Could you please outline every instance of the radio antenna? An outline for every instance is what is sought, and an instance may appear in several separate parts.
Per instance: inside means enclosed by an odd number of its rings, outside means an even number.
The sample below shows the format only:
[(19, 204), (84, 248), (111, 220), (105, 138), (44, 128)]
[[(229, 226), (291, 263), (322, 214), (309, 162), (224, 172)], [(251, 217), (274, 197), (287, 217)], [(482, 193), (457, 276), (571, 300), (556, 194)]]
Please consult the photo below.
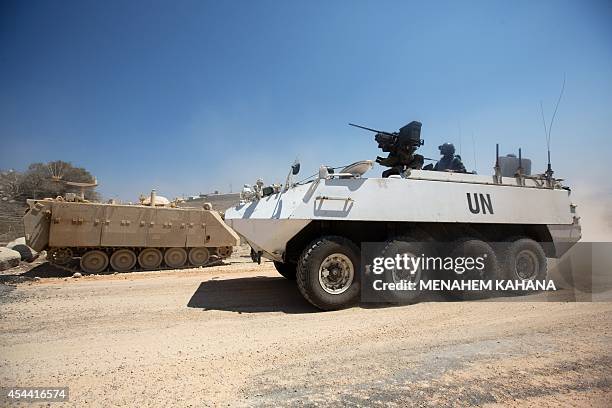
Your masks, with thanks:
[(474, 133), (472, 130), (471, 134), (472, 144), (473, 153), (474, 167), (474, 171), (477, 172), (477, 168), (476, 151), (476, 146)]
[(564, 93), (565, 86), (566, 82), (566, 76), (564, 73), (563, 81), (560, 93), (556, 103), (555, 108), (548, 127), (546, 126), (546, 122), (543, 109), (543, 104), (541, 100), (540, 102), (541, 114), (546, 137), (547, 149), (547, 169), (545, 174), (551, 179), (554, 172), (553, 171), (551, 165), (551, 134), (552, 128), (558, 109), (561, 100)]
[(460, 158), (462, 154), (462, 134), (461, 123), (462, 122), (458, 121), (459, 139), (459, 154)]

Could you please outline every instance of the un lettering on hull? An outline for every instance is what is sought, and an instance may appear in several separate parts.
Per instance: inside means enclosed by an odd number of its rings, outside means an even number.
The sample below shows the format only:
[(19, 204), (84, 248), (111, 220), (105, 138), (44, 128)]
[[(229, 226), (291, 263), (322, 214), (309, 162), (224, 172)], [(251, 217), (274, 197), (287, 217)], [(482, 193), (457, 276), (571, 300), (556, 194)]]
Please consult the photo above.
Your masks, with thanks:
[(494, 214), (493, 206), (491, 196), (490, 194), (476, 193), (470, 193), (466, 193), (467, 199), (468, 207), (471, 213), (476, 214)]

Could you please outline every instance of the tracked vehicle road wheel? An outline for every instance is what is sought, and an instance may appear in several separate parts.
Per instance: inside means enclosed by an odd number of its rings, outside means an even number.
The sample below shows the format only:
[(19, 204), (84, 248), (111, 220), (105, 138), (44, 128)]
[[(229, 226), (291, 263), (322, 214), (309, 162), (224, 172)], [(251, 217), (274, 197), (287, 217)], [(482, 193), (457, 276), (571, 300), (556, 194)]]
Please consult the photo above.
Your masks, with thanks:
[(296, 271), (297, 265), (292, 263), (285, 263), (274, 261), (274, 265), (279, 274), (289, 280), (296, 280)]
[(186, 263), (187, 259), (187, 254), (184, 248), (170, 248), (166, 250), (164, 256), (164, 260), (167, 266), (173, 268), (177, 268), (181, 267)]
[(47, 254), (47, 259), (52, 263), (60, 265), (64, 265), (69, 263), (73, 256), (73, 251), (69, 248), (50, 248)]
[(89, 273), (99, 273), (103, 271), (107, 268), (109, 262), (109, 258), (105, 252), (98, 250), (91, 250), (82, 255), (80, 262), (80, 266), (83, 271)]
[(189, 254), (189, 261), (191, 265), (196, 266), (200, 266), (204, 265), (208, 262), (210, 255), (209, 250), (205, 247), (194, 248), (190, 249)]
[(135, 254), (132, 250), (128, 249), (121, 249), (116, 251), (111, 255), (110, 262), (112, 269), (118, 272), (127, 272), (131, 270), (136, 264), (137, 258)]
[[(545, 280), (547, 277), (547, 262), (545, 253), (541, 245), (537, 242), (528, 238), (522, 238), (505, 245), (500, 251), (499, 259), (500, 259), (502, 279), (522, 281), (527, 280)], [(522, 293), (520, 290), (514, 293)]]
[(300, 257), (297, 267), (296, 274), (298, 287), (302, 295), (313, 305), (323, 310), (337, 310), (351, 306), (358, 301), (360, 292), (360, 249), (351, 241), (341, 236), (326, 236), (318, 239), (309, 244)]
[(160, 250), (156, 248), (147, 248), (140, 252), (138, 258), (138, 262), (141, 267), (146, 270), (151, 270), (156, 269), (160, 266), (163, 259), (163, 256)]

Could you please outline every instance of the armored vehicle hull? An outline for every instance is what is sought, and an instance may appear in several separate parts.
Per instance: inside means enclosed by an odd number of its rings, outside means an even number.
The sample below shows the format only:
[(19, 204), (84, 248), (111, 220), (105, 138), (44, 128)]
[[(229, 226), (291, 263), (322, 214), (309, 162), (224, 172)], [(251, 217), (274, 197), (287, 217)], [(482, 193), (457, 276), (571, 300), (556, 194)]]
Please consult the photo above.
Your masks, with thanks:
[(203, 266), (216, 259), (228, 257), (232, 252), (232, 247), (239, 244), (239, 236), (225, 224), (217, 212), (194, 208), (153, 207), (142, 205), (123, 205), (65, 201), (61, 200), (28, 200), (29, 208), (24, 217), (24, 222), (27, 244), (37, 251), (48, 250), (48, 260), (59, 265), (67, 265), (75, 258), (80, 258), (80, 268), (87, 273), (98, 273), (109, 269), (121, 272), (137, 269), (156, 269), (162, 267), (178, 268), (186, 265)]
[[(539, 275), (546, 270), (545, 257), (559, 257), (581, 238), (579, 219), (570, 200), (570, 192), (555, 180), (532, 176), (506, 177), (420, 170), (409, 170), (403, 177), (379, 178), (363, 178), (358, 174), (329, 174), (322, 168), (318, 179), (304, 184), (295, 184), (279, 192), (237, 206), (226, 211), (225, 219), (252, 247), (254, 253), (274, 261), (284, 277), (291, 268), (302, 294), (317, 307), (328, 310), (345, 307), (356, 301), (358, 280), (361, 244), (367, 242), (412, 242), (421, 241), (454, 242), (477, 241), (483, 248), (493, 242), (508, 242), (512, 250), (506, 254), (498, 254), (496, 261), (507, 278), (517, 278), (517, 266), (531, 260)], [(344, 269), (344, 279), (326, 287), (329, 272)]]

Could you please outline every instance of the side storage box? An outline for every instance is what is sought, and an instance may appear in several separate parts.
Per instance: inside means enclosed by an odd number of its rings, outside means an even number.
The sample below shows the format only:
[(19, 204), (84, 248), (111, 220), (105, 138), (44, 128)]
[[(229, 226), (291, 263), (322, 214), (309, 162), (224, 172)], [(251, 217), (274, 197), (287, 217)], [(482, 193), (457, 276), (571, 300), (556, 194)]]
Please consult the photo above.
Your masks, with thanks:
[(95, 204), (63, 202), (52, 202), (49, 241), (49, 246), (54, 247), (88, 247), (99, 246), (101, 237), (102, 223), (104, 219), (104, 206)]

